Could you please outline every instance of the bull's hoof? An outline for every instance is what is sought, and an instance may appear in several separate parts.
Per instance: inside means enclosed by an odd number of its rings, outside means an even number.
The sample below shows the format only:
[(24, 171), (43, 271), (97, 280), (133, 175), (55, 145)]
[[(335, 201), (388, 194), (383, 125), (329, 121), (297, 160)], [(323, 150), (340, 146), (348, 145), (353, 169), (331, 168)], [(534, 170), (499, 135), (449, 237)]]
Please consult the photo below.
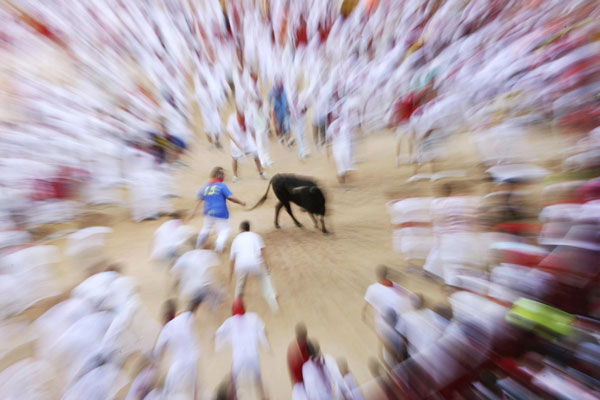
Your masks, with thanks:
[(322, 231), (324, 235), (331, 235), (331, 232), (330, 232), (326, 230), (325, 230), (323, 231)]
[(300, 228), (304, 227), (303, 226), (301, 223), (297, 223), (296, 226)]
[(278, 229), (280, 229), (280, 225), (279, 224), (275, 224), (275, 228)]

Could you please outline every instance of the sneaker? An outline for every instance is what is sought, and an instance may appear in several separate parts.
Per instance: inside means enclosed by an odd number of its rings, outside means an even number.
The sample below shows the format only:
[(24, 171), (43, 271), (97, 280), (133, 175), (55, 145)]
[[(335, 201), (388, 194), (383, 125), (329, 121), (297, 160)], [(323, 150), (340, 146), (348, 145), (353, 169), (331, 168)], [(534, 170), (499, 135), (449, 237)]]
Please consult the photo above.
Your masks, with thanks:
[(239, 180), (238, 176), (233, 176), (232, 181), (232, 182), (236, 182), (239, 181)]
[(266, 180), (268, 179), (268, 175), (264, 172), (263, 171), (260, 175), (262, 179)]

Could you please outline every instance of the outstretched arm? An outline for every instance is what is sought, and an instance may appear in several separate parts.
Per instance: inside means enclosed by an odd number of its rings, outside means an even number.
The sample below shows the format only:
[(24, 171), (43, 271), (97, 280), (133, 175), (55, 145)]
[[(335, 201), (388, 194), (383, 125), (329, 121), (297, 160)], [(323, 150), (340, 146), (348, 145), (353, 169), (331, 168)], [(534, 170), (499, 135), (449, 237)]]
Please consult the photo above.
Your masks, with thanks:
[(236, 147), (242, 151), (243, 151), (243, 148), (237, 140), (226, 130), (224, 132), (227, 137), (236, 145)]
[(203, 201), (204, 200), (198, 200), (192, 212), (184, 221), (186, 223), (192, 219), (195, 215), (198, 209)]
[(233, 256), (230, 261), (229, 281), (231, 282), (233, 275), (235, 263), (235, 256)]
[(246, 206), (246, 204), (245, 202), (238, 199), (232, 196), (230, 196), (226, 199), (234, 203), (238, 204), (242, 206)]

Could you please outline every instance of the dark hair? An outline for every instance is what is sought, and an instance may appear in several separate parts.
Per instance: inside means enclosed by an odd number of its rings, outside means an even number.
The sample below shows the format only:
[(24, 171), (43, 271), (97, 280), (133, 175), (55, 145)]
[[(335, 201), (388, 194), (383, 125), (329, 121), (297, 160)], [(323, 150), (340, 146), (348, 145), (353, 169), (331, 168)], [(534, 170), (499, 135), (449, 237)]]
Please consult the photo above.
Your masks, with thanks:
[(313, 345), (312, 341), (308, 340), (306, 345), (307, 347), (307, 352), (309, 356), (310, 357), (314, 357), (316, 354), (316, 350), (314, 346)]
[(442, 304), (435, 307), (433, 311), (445, 319), (449, 321), (453, 318), (453, 312), (451, 308), (447, 306)]
[(177, 305), (175, 300), (173, 299), (168, 299), (163, 305), (163, 323), (166, 323), (165, 324), (174, 318), (176, 313)]
[(240, 230), (245, 231), (245, 232), (250, 231), (250, 225), (249, 221), (242, 221), (240, 225)]
[(297, 339), (301, 339), (306, 340), (307, 336), (307, 330), (306, 326), (303, 322), (299, 322), (296, 326), (295, 328), (296, 336)]
[(388, 271), (388, 267), (385, 265), (381, 264), (376, 267), (376, 275), (379, 280), (387, 279), (389, 270)]
[(188, 307), (188, 311), (194, 313), (204, 300), (204, 295), (200, 294), (197, 294), (190, 302), (189, 306)]

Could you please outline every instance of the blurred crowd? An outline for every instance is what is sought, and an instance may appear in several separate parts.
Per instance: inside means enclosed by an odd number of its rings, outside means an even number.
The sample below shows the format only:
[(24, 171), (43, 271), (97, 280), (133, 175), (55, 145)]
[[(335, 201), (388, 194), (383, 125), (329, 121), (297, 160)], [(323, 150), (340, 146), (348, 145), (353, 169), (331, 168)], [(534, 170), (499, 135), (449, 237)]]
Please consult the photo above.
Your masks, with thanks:
[[(283, 143), (296, 146), (300, 160), (311, 154), (306, 131), (312, 131), (316, 147), (330, 142), (340, 182), (354, 169), (357, 135), (397, 128), (399, 142), (409, 140), (409, 162), (420, 164), (447, 156), (451, 151), (442, 145), (453, 132), (471, 132), (486, 163), (528, 156), (527, 135), (532, 126), (582, 133), (598, 125), (598, 5), (593, 1), (407, 1), (399, 3), (377, 0), (325, 2), (269, 1), (193, 1), (179, 0), (129, 3), (117, 1), (44, 3), (10, 0), (1, 7), (2, 97), (2, 218), (4, 225), (28, 226), (72, 218), (87, 204), (124, 203), (119, 185), (128, 185), (133, 218), (140, 221), (172, 210), (164, 199), (172, 194), (170, 180), (179, 155), (192, 144), (200, 121), (209, 142), (221, 149), (223, 136), (231, 138), (233, 159), (252, 153), (259, 165), (270, 166), (269, 138), (275, 133)], [(231, 97), (239, 114), (225, 126), (222, 121)]]
[[(456, 151), (448, 145), (453, 134), (469, 132), (485, 169), (486, 188), (465, 179), (436, 184), (436, 196), (414, 197), (388, 203), (394, 229), (394, 247), (414, 269), (443, 284), (448, 303), (435, 304), (393, 281), (386, 267), (377, 268), (377, 280), (365, 293), (364, 322), (370, 307), (381, 346), (369, 365), (375, 381), (358, 386), (345, 361), (325, 355), (301, 323), (287, 354), (294, 399), (431, 398), (599, 398), (600, 298), (600, 185), (600, 4), (593, 0), (302, 1), (270, 0), (57, 1), (7, 0), (0, 7), (0, 102), (0, 237), (1, 335), (6, 343), (33, 341), (34, 356), (14, 364), (0, 373), (0, 391), (21, 398), (112, 398), (132, 382), (127, 399), (191, 399), (201, 395), (197, 369), (199, 353), (194, 321), (207, 302), (215, 310), (227, 297), (209, 273), (221, 260), (209, 249), (189, 249), (194, 230), (176, 219), (157, 230), (152, 257), (176, 284), (170, 293), (181, 302), (166, 301), (162, 325), (148, 316), (139, 298), (137, 283), (104, 255), (104, 239), (110, 228), (90, 227), (69, 235), (66, 256), (83, 271), (79, 284), (64, 293), (51, 267), (62, 259), (57, 248), (32, 242), (28, 229), (75, 218), (90, 204), (125, 204), (136, 222), (172, 213), (173, 172), (186, 165), (181, 158), (203, 131), (212, 151), (219, 151), (228, 137), (236, 181), (239, 158), (252, 155), (261, 177), (272, 163), (268, 148), (273, 138), (296, 151), (300, 161), (330, 145), (338, 179), (346, 188), (361, 135), (392, 129), (397, 133), (399, 164), (432, 164), (431, 181), (464, 175), (460, 170), (440, 175), (435, 164)], [(243, 291), (248, 275), (260, 276), (265, 298), (275, 313), (279, 308), (266, 257), (255, 255), (251, 271), (235, 265), (238, 280), (231, 315), (215, 333), (215, 347), (232, 346), (232, 368), (215, 397), (234, 400), (240, 377), (251, 377), (261, 397), (267, 397), (260, 370), (259, 347), (269, 348), (265, 325), (257, 314), (246, 312)], [(552, 170), (536, 165), (530, 133), (537, 130), (564, 135), (567, 146), (555, 150), (558, 166)], [(50, 304), (29, 328), (11, 318), (50, 298)], [(232, 274), (235, 260), (248, 245), (232, 251)], [(404, 140), (409, 143), (407, 156), (401, 151)]]

